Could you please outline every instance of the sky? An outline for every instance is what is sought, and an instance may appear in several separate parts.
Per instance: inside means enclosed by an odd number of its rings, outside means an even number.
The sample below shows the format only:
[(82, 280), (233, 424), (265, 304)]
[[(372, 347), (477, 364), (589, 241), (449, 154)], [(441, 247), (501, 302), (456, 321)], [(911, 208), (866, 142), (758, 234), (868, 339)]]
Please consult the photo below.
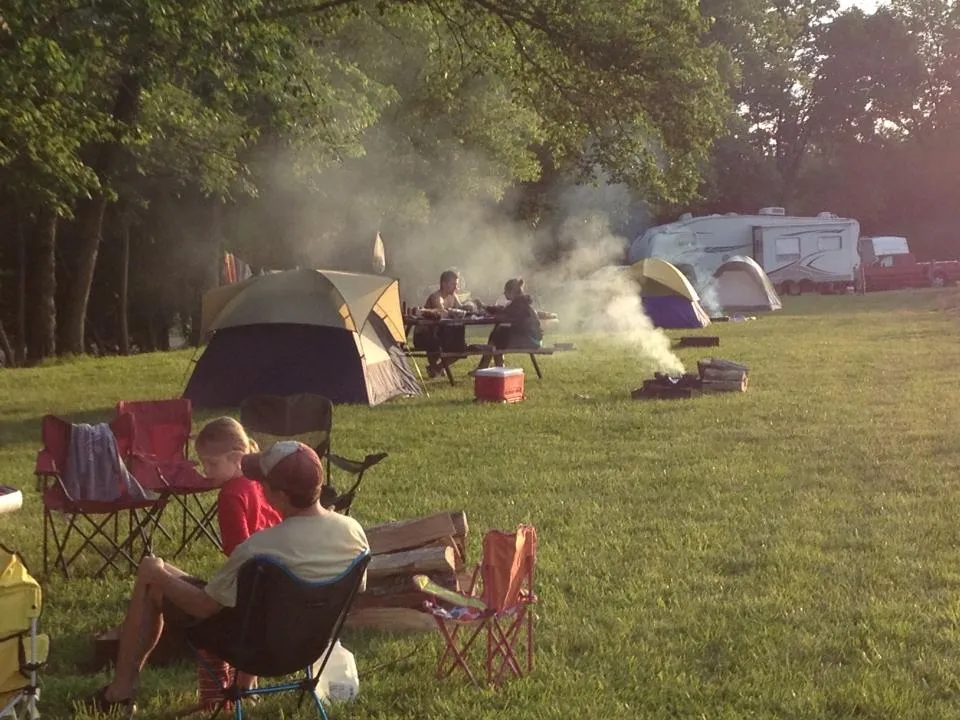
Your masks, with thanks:
[(841, 9), (846, 9), (853, 6), (857, 6), (866, 12), (873, 12), (876, 8), (878, 4), (880, 4), (878, 0), (840, 0), (839, 4)]

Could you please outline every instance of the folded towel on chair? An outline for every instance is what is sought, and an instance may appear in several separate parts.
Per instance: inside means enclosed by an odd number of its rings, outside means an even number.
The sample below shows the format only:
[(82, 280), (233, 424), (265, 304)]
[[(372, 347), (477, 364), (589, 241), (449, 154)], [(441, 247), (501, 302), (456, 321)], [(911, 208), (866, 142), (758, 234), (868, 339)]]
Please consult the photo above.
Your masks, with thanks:
[(119, 455), (116, 439), (108, 424), (101, 423), (96, 425), (76, 424), (72, 426), (67, 464), (62, 478), (67, 494), (75, 500), (81, 500), (111, 502), (123, 496), (136, 500), (154, 499), (155, 495), (145, 490), (129, 472)]

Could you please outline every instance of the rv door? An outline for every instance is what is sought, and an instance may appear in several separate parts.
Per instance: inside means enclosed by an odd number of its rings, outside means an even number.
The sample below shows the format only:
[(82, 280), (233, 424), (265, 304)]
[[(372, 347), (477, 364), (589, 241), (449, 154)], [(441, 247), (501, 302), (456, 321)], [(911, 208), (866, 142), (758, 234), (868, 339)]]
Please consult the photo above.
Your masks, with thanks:
[(765, 267), (764, 261), (763, 244), (763, 228), (756, 226), (752, 228), (753, 242), (753, 258), (761, 267)]

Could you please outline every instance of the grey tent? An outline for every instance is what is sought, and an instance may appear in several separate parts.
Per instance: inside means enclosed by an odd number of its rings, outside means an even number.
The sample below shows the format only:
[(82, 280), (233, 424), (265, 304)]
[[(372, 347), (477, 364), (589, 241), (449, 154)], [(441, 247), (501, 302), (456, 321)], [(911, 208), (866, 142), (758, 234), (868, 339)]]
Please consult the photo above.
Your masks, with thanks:
[(782, 308), (782, 303), (768, 276), (756, 261), (747, 256), (734, 256), (723, 263), (716, 271), (713, 277), (701, 294), (711, 299), (725, 311), (758, 312), (774, 311)]

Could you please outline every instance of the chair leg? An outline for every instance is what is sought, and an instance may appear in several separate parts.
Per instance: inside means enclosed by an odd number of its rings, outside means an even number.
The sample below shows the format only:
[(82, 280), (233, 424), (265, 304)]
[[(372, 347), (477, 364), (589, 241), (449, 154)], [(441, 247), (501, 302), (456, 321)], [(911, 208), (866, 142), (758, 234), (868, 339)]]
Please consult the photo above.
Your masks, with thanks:
[(472, 630), (466, 642), (458, 649), (456, 643), (458, 637), (463, 626), (454, 625), (452, 632), (445, 621), (440, 618), (436, 618), (438, 626), (446, 641), (446, 645), (437, 666), (436, 676), (441, 679), (449, 676), (457, 667), (461, 668), (473, 683), (479, 685), (477, 680), (467, 661), (468, 654), (473, 644), (486, 624), (480, 621)]
[[(514, 649), (515, 643), (520, 634), (525, 611), (521, 611), (521, 615), (513, 619), (508, 629), (504, 631), (496, 618), (491, 619), (488, 626), (487, 641), (487, 679), (488, 685), (498, 685), (508, 669), (517, 677), (521, 677), (524, 673), (521, 668)], [(494, 660), (499, 658), (499, 663), (494, 671)]]

